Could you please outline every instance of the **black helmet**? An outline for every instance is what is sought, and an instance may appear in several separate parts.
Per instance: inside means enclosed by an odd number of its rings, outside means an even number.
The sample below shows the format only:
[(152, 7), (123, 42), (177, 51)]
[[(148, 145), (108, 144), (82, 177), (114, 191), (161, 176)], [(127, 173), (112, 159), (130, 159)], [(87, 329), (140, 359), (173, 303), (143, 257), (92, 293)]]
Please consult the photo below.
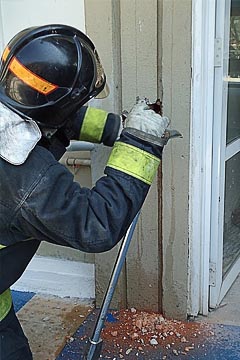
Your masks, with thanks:
[(72, 27), (64, 25), (47, 25), (38, 27), (31, 27), (20, 32), (9, 42), (2, 55), (0, 71), (0, 101), (24, 118), (30, 118), (36, 121), (40, 126), (57, 129), (65, 125), (70, 115), (76, 111), (90, 99), (100, 94), (104, 89), (106, 82), (106, 77), (98, 55), (93, 43), (84, 33)]

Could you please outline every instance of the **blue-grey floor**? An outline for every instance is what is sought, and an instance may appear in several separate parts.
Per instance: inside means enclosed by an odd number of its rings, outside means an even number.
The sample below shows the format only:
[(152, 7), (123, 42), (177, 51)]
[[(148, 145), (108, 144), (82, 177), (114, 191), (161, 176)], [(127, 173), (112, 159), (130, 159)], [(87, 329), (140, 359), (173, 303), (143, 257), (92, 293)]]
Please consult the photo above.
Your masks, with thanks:
[[(234, 326), (224, 325), (218, 324), (211, 325), (215, 337), (209, 337), (205, 339), (204, 346), (194, 348), (191, 352), (186, 355), (179, 354), (178, 358), (181, 359), (189, 358), (187, 359), (226, 360), (240, 360), (240, 326)], [(83, 354), (87, 344), (86, 338), (91, 336), (96, 318), (96, 311), (92, 311), (87, 318), (73, 336), (70, 342), (67, 343), (61, 353), (56, 360), (79, 360), (83, 359)], [(112, 348), (105, 349), (103, 343), (101, 359), (113, 359), (117, 360), (128, 359), (130, 360), (135, 359), (159, 360), (163, 358), (163, 354), (160, 350), (153, 349), (145, 351), (144, 355), (140, 353), (136, 354), (133, 350), (129, 355), (125, 355), (124, 347), (123, 349), (124, 358), (119, 357), (119, 353), (114, 353), (114, 347)], [(12, 291), (14, 306), (17, 311), (29, 301), (34, 295), (34, 293)], [(166, 359), (175, 359), (176, 355), (170, 352), (169, 352)], [(110, 313), (109, 315), (108, 321), (113, 321)]]
[(16, 291), (12, 291), (12, 296), (14, 308), (16, 312), (20, 310), (35, 294), (36, 293), (30, 292), (24, 292)]

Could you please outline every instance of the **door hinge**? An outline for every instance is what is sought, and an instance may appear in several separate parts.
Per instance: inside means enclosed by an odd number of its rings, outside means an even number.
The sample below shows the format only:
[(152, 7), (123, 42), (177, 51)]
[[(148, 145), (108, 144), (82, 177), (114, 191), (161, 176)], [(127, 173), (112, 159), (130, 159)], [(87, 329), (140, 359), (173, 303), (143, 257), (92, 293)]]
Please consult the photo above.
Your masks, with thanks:
[(215, 287), (216, 285), (216, 263), (210, 262), (209, 265), (209, 286)]
[(215, 38), (214, 41), (214, 66), (217, 67), (221, 67), (223, 62), (223, 58), (222, 54), (223, 48), (223, 42), (221, 38)]

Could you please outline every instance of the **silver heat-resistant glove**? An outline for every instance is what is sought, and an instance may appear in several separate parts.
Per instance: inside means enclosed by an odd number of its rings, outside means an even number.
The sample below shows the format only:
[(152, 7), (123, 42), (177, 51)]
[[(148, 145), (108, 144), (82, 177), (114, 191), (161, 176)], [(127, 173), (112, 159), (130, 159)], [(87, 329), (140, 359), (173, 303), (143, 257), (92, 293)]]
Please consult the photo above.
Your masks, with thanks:
[(148, 100), (145, 98), (143, 99), (137, 99), (136, 103), (128, 114), (126, 114), (126, 118), (124, 123), (124, 127), (127, 132), (143, 140), (154, 144), (160, 146), (164, 146), (170, 138), (177, 137), (183, 137), (178, 131), (168, 129), (170, 122), (168, 118), (157, 113), (150, 107)]

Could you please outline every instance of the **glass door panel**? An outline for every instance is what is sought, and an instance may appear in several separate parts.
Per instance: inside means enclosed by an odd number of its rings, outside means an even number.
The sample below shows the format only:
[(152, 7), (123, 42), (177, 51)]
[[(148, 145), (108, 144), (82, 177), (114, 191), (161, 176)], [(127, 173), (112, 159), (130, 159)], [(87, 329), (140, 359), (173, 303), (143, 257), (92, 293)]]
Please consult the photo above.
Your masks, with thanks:
[[(229, 144), (233, 141), (239, 138), (240, 138), (240, 84), (240, 79), (239, 77), (239, 82), (229, 82), (228, 85), (228, 100), (227, 121), (227, 144)], [(240, 70), (240, 62), (239, 64), (239, 72)]]
[(235, 261), (236, 261), (240, 254), (240, 152), (226, 162), (225, 189), (225, 199), (224, 222), (223, 251), (223, 278), (227, 273)]
[(231, 142), (240, 137), (240, 77), (240, 0), (234, 1), (233, 0), (231, 5), (230, 22), (229, 45), (229, 54), (228, 77), (229, 82), (228, 85), (228, 98), (227, 121), (227, 145)]
[(228, 71), (228, 87), (226, 144), (227, 145), (225, 163), (225, 190), (224, 213), (223, 255), (223, 279), (240, 255), (240, 146), (239, 142), (240, 134), (240, 0), (232, 0), (230, 12), (229, 50)]
[(215, 274), (215, 279), (210, 287), (209, 306), (212, 308), (218, 306), (238, 275), (240, 268), (240, 0), (216, 0), (216, 31), (215, 38), (221, 40), (223, 45), (222, 58), (222, 64), (216, 65), (214, 79), (214, 114), (213, 137), (213, 176), (211, 220), (211, 239), (210, 262)]

